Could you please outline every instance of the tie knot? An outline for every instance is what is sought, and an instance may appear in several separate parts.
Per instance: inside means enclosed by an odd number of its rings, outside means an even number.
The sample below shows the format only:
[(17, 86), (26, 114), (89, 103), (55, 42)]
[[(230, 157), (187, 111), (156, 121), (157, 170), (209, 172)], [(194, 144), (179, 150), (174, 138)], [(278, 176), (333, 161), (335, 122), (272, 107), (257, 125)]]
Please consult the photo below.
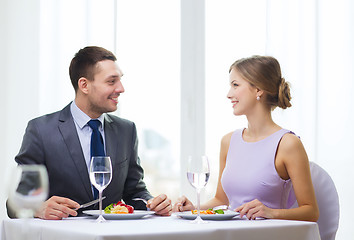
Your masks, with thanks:
[(101, 124), (102, 123), (98, 120), (97, 119), (93, 120), (90, 120), (88, 123), (89, 126), (94, 130), (98, 130), (98, 128)]

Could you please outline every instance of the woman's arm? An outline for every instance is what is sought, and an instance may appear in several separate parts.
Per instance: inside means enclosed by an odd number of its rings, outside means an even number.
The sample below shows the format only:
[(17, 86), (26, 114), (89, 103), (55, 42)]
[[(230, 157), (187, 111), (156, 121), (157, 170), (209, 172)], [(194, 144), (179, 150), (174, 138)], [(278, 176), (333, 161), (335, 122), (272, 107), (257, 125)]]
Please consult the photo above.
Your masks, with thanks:
[(234, 132), (231, 132), (224, 136), (221, 141), (220, 154), (219, 170), (219, 174), (217, 188), (215, 196), (207, 202), (201, 205), (201, 209), (206, 209), (221, 205), (228, 205), (229, 201), (223, 189), (221, 182), (221, 178), (226, 164), (226, 160), (230, 143), (231, 137), (233, 133)]
[(299, 208), (289, 209), (283, 209), (275, 212), (275, 218), (312, 221), (317, 221), (319, 216), (319, 212), (312, 182), (308, 158), (306, 152), (302, 143), (298, 137), (292, 134), (285, 134), (279, 145), (278, 152), (276, 159), (276, 168), (280, 176), (284, 179), (291, 179)]

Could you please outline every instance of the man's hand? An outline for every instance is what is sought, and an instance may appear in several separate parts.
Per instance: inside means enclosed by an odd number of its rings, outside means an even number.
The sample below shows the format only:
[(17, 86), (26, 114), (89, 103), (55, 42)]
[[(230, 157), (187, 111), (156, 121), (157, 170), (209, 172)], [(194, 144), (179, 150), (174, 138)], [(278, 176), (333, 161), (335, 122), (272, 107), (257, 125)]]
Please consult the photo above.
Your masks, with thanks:
[(148, 199), (148, 203), (146, 206), (152, 211), (156, 211), (154, 212), (158, 215), (165, 216), (170, 216), (172, 211), (172, 207), (171, 200), (164, 194), (162, 194), (158, 196), (149, 200)]
[(81, 206), (76, 202), (67, 198), (55, 196), (53, 196), (43, 203), (43, 204), (40, 209), (36, 212), (35, 217), (42, 218), (40, 219), (55, 220), (60, 220), (60, 219), (68, 217), (69, 215), (73, 216), (77, 216), (77, 212), (73, 209), (77, 209)]

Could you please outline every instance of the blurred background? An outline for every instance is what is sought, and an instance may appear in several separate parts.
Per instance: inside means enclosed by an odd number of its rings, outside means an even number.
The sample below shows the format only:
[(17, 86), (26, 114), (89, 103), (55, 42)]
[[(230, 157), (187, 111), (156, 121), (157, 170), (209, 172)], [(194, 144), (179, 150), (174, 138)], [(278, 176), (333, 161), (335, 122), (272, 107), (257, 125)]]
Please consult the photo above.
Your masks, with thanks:
[(340, 199), (341, 216), (337, 239), (341, 240), (350, 239), (354, 234), (351, 204), (354, 194), (352, 170), (354, 166), (353, 140), (354, 130), (354, 101), (352, 95), (354, 80), (354, 2), (350, 0), (300, 0), (296, 1), (284, 0), (123, 0), (0, 0), (0, 70), (1, 74), (0, 103), (2, 115), (0, 121), (2, 128), (0, 142), (0, 182), (0, 219), (7, 218), (5, 204), (7, 195), (6, 184), (9, 170), (15, 166), (14, 156), (18, 153), (27, 122), (34, 117), (60, 110), (75, 98), (68, 74), (68, 66), (73, 56), (79, 49), (89, 45), (101, 46), (114, 52), (124, 73), (123, 82), (126, 92), (121, 95), (118, 109), (114, 114), (136, 122), (139, 134), (139, 153), (145, 172), (145, 180), (152, 194), (166, 193), (173, 201), (183, 194), (195, 200), (195, 194), (186, 179), (186, 161), (189, 154), (206, 154), (209, 158), (212, 170), (211, 177), (202, 196), (202, 202), (214, 195), (218, 176), (220, 139), (223, 135), (236, 129), (246, 127), (245, 118), (233, 116), (231, 105), (226, 96), (228, 89), (228, 68), (235, 60), (253, 55), (271, 55), (279, 59), (285, 79), (291, 83), (293, 107), (284, 111), (276, 109), (273, 114), (274, 119), (283, 127), (291, 130), (301, 137), (310, 160), (316, 162), (330, 174), (336, 185)]

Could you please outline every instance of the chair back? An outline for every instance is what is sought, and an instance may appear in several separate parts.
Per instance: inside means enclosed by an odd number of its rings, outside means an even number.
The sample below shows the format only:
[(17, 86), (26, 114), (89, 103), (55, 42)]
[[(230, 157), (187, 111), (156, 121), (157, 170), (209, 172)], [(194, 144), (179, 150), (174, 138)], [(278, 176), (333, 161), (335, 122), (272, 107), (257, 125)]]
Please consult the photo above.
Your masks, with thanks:
[[(336, 233), (338, 229), (339, 223), (339, 216), (340, 212), (339, 205), (339, 199), (337, 191), (334, 183), (332, 179), (326, 171), (314, 162), (310, 162), (310, 168), (312, 180), (317, 201), (319, 209), (319, 218), (317, 222), (319, 229), (321, 240), (335, 240)], [(295, 203), (291, 208), (299, 207), (296, 201)], [(292, 190), (289, 197), (294, 196), (293, 190)]]

